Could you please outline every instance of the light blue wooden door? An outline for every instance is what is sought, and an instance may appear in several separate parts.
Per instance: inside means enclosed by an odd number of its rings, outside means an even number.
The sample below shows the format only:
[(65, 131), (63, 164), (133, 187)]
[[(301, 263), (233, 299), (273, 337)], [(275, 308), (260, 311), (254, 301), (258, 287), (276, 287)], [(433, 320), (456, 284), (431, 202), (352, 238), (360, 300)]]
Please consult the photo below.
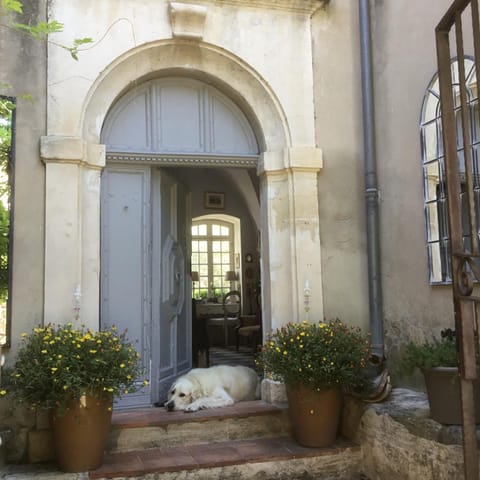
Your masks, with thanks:
[(110, 165), (105, 169), (102, 178), (101, 299), (101, 325), (116, 325), (120, 331), (127, 330), (128, 337), (140, 354), (146, 377), (151, 384), (136, 393), (123, 396), (117, 403), (118, 407), (146, 406), (163, 399), (164, 393), (175, 376), (190, 368), (190, 302), (185, 300), (191, 296), (186, 274), (188, 253), (187, 248), (187, 233), (190, 227), (188, 197), (186, 190), (171, 177), (149, 166), (135, 165)]
[(155, 401), (163, 402), (173, 379), (191, 369), (191, 287), (190, 272), (186, 270), (189, 264), (191, 247), (191, 227), (190, 198), (186, 188), (163, 170), (156, 168), (152, 174), (152, 200), (153, 204), (152, 227), (153, 252), (152, 261), (152, 317), (153, 333), (152, 342), (160, 347), (154, 349), (152, 360), (152, 387), (155, 393)]

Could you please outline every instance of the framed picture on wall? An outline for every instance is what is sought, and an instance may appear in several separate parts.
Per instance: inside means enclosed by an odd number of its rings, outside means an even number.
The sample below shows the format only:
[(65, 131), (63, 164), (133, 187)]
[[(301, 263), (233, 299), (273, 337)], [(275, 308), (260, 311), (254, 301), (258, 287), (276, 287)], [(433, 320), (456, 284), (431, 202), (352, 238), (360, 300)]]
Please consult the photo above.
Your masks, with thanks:
[(224, 193), (214, 192), (205, 192), (205, 208), (214, 209), (224, 209), (225, 207), (225, 198)]

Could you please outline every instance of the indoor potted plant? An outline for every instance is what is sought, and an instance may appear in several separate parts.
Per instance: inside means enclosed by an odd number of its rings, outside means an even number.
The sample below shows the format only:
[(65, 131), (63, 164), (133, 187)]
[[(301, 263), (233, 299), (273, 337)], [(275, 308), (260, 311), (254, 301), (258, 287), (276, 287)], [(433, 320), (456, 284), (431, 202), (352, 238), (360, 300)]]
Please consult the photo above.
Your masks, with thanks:
[[(441, 331), (440, 339), (434, 337), (432, 340), (427, 340), (421, 343), (408, 342), (400, 359), (398, 373), (402, 375), (411, 375), (417, 367), (422, 373), (425, 381), (425, 385), (430, 408), (430, 417), (440, 423), (450, 425), (458, 425), (462, 424), (461, 413), (460, 386), (458, 364), (458, 357), (455, 333), (452, 329), (446, 329)], [(476, 422), (480, 424), (480, 381), (475, 381), (474, 386)]]
[(325, 323), (290, 323), (268, 335), (257, 360), (265, 370), (267, 376), (285, 383), (294, 437), (302, 445), (315, 447), (330, 445), (336, 440), (344, 392), (360, 391), (369, 384), (366, 370), (370, 354), (368, 335), (363, 334), (360, 328), (348, 326), (336, 319)]
[(114, 326), (104, 331), (93, 331), (82, 326), (76, 327), (71, 323), (64, 325), (47, 325), (34, 328), (31, 333), (22, 335), (22, 341), (13, 366), (9, 372), (8, 384), (12, 394), (17, 400), (32, 408), (43, 408), (49, 411), (52, 426), (57, 463), (64, 472), (84, 471), (96, 468), (101, 465), (111, 419), (113, 398), (122, 394), (138, 390), (143, 384), (139, 379), (141, 371), (139, 355), (126, 337), (126, 332), (119, 334)]

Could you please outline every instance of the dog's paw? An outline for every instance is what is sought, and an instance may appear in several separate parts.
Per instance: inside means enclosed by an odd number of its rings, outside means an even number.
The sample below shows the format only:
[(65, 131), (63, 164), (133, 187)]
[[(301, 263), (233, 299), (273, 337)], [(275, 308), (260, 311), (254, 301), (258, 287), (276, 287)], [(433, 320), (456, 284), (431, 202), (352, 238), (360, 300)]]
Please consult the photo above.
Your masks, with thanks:
[(198, 411), (201, 408), (197, 405), (194, 405), (193, 404), (186, 406), (184, 409), (185, 412), (190, 413)]

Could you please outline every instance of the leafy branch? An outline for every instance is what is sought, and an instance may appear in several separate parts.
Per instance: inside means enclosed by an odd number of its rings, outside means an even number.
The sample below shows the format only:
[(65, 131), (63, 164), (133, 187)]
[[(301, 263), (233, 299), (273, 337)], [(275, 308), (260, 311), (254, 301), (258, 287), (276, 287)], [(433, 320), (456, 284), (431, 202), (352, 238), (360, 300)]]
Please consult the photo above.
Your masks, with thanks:
[(58, 33), (63, 31), (64, 25), (56, 20), (52, 20), (48, 22), (41, 22), (31, 25), (13, 20), (15, 16), (23, 14), (23, 3), (19, 0), (1, 0), (0, 7), (0, 26), (22, 33), (36, 40), (45, 40), (51, 44), (59, 47), (69, 52), (73, 59), (78, 60), (78, 55), (82, 46), (94, 42), (90, 37), (76, 38), (71, 45), (67, 45), (53, 41), (47, 37), (51, 34)]

